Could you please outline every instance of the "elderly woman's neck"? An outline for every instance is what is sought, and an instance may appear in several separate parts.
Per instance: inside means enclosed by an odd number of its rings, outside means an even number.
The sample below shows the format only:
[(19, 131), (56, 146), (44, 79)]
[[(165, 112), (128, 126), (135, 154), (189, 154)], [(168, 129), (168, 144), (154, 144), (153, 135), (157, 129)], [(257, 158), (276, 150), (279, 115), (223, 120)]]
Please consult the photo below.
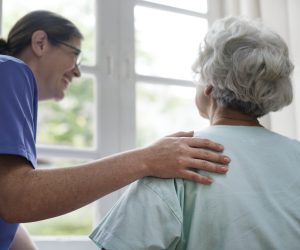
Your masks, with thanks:
[(256, 116), (244, 114), (239, 112), (216, 105), (217, 106), (210, 108), (209, 118), (211, 125), (226, 125), (255, 126), (261, 126)]

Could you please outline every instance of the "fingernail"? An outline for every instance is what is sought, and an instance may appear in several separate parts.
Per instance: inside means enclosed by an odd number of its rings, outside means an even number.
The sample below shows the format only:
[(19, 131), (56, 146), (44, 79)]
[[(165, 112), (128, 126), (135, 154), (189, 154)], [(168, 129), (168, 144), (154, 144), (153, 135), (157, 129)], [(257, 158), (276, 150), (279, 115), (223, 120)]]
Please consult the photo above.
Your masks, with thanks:
[(209, 178), (207, 178), (207, 182), (210, 184), (213, 183), (213, 179)]
[(219, 144), (218, 147), (219, 150), (223, 150), (225, 148), (223, 146)]
[(222, 172), (227, 172), (228, 170), (228, 168), (226, 167), (221, 167)]
[(228, 157), (226, 156), (224, 157), (223, 158), (226, 163), (228, 163), (232, 160)]

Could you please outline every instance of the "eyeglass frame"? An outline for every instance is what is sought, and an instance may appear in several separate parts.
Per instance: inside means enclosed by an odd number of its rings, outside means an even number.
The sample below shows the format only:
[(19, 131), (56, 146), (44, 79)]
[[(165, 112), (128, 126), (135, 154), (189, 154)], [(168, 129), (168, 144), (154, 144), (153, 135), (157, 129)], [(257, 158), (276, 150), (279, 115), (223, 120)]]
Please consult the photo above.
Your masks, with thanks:
[(75, 66), (79, 68), (81, 63), (81, 58), (82, 60), (81, 56), (82, 52), (79, 48), (77, 48), (74, 46), (66, 42), (60, 40), (52, 39), (55, 43), (61, 44), (74, 50), (74, 53), (76, 57), (76, 61)]

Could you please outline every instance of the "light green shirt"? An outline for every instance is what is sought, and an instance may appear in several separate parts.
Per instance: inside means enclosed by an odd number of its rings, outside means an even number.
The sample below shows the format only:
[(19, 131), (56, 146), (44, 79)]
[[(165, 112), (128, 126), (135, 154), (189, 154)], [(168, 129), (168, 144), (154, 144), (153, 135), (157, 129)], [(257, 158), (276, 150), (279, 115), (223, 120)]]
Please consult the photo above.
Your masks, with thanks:
[(232, 158), (227, 175), (222, 175), (200, 172), (213, 177), (214, 182), (211, 186), (207, 186), (180, 179), (171, 179), (145, 178), (131, 185), (121, 198), (91, 235), (91, 239), (100, 247), (110, 250), (174, 249), (191, 250), (254, 250), (258, 249), (265, 250), (300, 250), (300, 143), (259, 127), (233, 126), (209, 126), (195, 135), (213, 140), (223, 144), (225, 148), (224, 153)]

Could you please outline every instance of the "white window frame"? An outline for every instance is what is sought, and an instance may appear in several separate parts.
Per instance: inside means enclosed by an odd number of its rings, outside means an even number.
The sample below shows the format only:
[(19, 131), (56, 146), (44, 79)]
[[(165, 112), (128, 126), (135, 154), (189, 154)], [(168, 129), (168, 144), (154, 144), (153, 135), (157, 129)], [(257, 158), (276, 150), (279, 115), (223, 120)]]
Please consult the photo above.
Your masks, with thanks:
[[(95, 64), (90, 66), (84, 65), (81, 68), (82, 73), (92, 75), (95, 79), (95, 110), (95, 123), (96, 129), (95, 142), (95, 147), (91, 149), (77, 149), (72, 147), (58, 146), (38, 145), (37, 150), (38, 156), (63, 157), (89, 159), (95, 159), (130, 149), (135, 147), (136, 135), (135, 90), (136, 82), (143, 81), (150, 83), (157, 84), (155, 83), (179, 86), (193, 86), (192, 82), (174, 79), (149, 76), (136, 74), (134, 69), (135, 65), (134, 14), (134, 6), (139, 5), (194, 16), (207, 18), (209, 24), (214, 20), (221, 17), (221, 0), (207, 0), (208, 4), (208, 13), (204, 14), (172, 7), (168, 7), (141, 0), (95, 0), (95, 11), (96, 21), (95, 25), (96, 47), (96, 59)], [(41, 250), (54, 249), (58, 250), (63, 249), (84, 249), (88, 250), (97, 249), (93, 243), (86, 237), (67, 236), (65, 237), (34, 237), (34, 238)], [(122, 191), (121, 189), (95, 202), (95, 213), (94, 220), (95, 226), (101, 217), (102, 218), (121, 195)], [(2, 1), (0, 0), (0, 21), (2, 25)], [(0, 35), (2, 26), (0, 25)]]
[[(113, 68), (114, 73), (111, 80), (104, 76), (103, 81), (115, 85), (118, 91), (119, 103), (114, 102), (116, 113), (120, 116), (116, 117), (120, 122), (118, 139), (116, 138), (119, 151), (123, 151), (134, 147), (136, 139), (136, 115), (135, 111), (136, 104), (135, 87), (138, 82), (145, 82), (155, 84), (190, 87), (194, 87), (192, 81), (137, 74), (134, 69), (135, 65), (134, 12), (135, 5), (143, 6), (185, 15), (207, 18), (209, 24), (221, 16), (221, 0), (207, 0), (208, 4), (208, 12), (204, 14), (169, 6), (159, 4), (144, 0), (102, 0), (98, 2), (97, 17), (103, 25), (100, 29), (100, 34), (102, 34), (102, 39), (97, 40), (104, 46), (101, 48), (105, 54), (101, 58), (101, 53), (97, 55), (106, 71), (110, 72), (109, 68)], [(103, 198), (96, 202), (95, 222), (98, 222), (108, 211), (121, 195), (124, 189), (122, 189)], [(112, 131), (109, 122), (107, 127), (100, 131), (105, 134), (108, 131)], [(104, 98), (117, 93), (112, 91), (112, 92), (104, 94)], [(113, 153), (113, 146), (108, 154)], [(102, 140), (103, 146), (106, 143)], [(114, 65), (110, 67), (109, 63)], [(111, 12), (106, 10), (113, 10)], [(109, 26), (104, 24), (110, 24)]]

